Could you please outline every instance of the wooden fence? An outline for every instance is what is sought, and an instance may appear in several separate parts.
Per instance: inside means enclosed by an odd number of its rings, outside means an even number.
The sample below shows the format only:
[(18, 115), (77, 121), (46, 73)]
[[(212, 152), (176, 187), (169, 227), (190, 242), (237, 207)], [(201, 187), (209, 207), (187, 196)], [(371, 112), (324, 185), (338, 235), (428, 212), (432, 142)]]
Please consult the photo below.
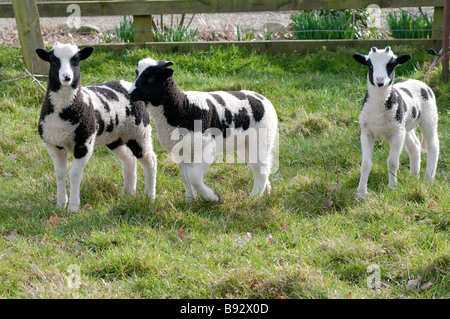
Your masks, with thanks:
[[(367, 47), (371, 45), (379, 45), (412, 44), (427, 48), (433, 47), (440, 48), (442, 44), (442, 34), (444, 22), (444, 2), (449, 0), (139, 0), (119, 1), (115, 0), (103, 1), (79, 1), (38, 2), (37, 6), (40, 17), (68, 17), (67, 7), (70, 3), (80, 6), (82, 16), (107, 16), (124, 15), (133, 16), (136, 34), (135, 43), (121, 44), (106, 44), (96, 45), (97, 48), (116, 49), (146, 47), (162, 51), (166, 50), (175, 51), (205, 50), (212, 46), (223, 46), (232, 44), (260, 51), (279, 52), (297, 52), (326, 47), (332, 48), (341, 45)], [(373, 3), (381, 8), (392, 8), (430, 6), (435, 7), (433, 22), (433, 39), (383, 40), (319, 40), (309, 41), (301, 40), (275, 41), (229, 42), (193, 42), (159, 43), (153, 42), (151, 16), (165, 14), (214, 13), (223, 13), (300, 10), (366, 8)], [(0, 3), (0, 18), (10, 18), (15, 17), (12, 4)]]

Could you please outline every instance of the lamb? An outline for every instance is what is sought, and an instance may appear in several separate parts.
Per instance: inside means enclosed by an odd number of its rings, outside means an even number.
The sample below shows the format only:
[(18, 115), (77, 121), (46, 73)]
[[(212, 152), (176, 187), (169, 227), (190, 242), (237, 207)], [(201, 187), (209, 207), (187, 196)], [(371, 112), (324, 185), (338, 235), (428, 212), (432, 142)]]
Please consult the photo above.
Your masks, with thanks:
[(272, 153), (276, 138), (278, 121), (276, 112), (271, 102), (266, 98), (254, 92), (245, 90), (228, 92), (221, 91), (209, 92), (189, 91), (185, 92), (179, 89), (172, 76), (175, 71), (168, 67), (174, 64), (169, 61), (155, 61), (149, 57), (138, 62), (135, 81), (129, 91), (132, 101), (145, 101), (155, 124), (158, 140), (165, 149), (172, 153), (172, 158), (178, 163), (186, 192), (186, 199), (189, 203), (196, 199), (195, 189), (206, 201), (220, 201), (219, 195), (204, 184), (203, 180), (206, 172), (214, 160), (215, 154), (224, 154), (229, 151), (235, 151), (247, 164), (254, 176), (254, 184), (251, 194), (255, 197), (270, 191), (269, 177), (272, 166)]
[[(390, 151), (387, 161), (389, 176), (388, 188), (395, 188), (397, 184), (397, 172), (399, 165), (399, 158), (404, 144), (410, 159), (410, 172), (415, 176), (419, 176), (420, 164), (420, 156), (421, 148), (427, 151), (427, 165), (425, 175), (425, 180), (434, 180), (439, 154), (439, 143), (437, 130), (438, 120), (438, 115), (435, 97), (431, 89), (424, 83), (417, 80), (409, 79), (393, 84), (395, 67), (409, 61), (412, 56), (408, 55), (396, 56), (388, 45), (384, 50), (372, 47), (368, 55), (354, 54), (353, 58), (358, 62), (369, 67), (367, 88), (359, 119), (361, 130), (362, 160), (361, 173), (357, 194), (357, 198), (364, 198), (367, 193), (368, 176), (372, 166), (371, 160), (375, 139), (384, 139), (390, 141)], [(420, 127), (422, 134), (422, 144), (415, 133), (416, 127)]]
[[(153, 150), (151, 135), (150, 117), (144, 103), (131, 101), (128, 93), (131, 83), (123, 81), (113, 81), (82, 87), (79, 62), (88, 58), (93, 51), (93, 47), (86, 47), (80, 50), (73, 44), (64, 44), (56, 43), (50, 51), (40, 48), (35, 50), (39, 57), (50, 64), (47, 92), (42, 105), (38, 128), (39, 133), (54, 163), (57, 186), (57, 207), (65, 206), (68, 201), (68, 212), (76, 212), (80, 207), (80, 186), (85, 165), (93, 153), (94, 145), (106, 145), (121, 161), (124, 178), (124, 190), (126, 194), (134, 195), (136, 190), (136, 157), (142, 165), (145, 176), (145, 193), (154, 200), (155, 194), (156, 166), (156, 156)], [(67, 152), (73, 153), (73, 161), (69, 172), (70, 180), (70, 196), (68, 200), (65, 185), (67, 158)]]

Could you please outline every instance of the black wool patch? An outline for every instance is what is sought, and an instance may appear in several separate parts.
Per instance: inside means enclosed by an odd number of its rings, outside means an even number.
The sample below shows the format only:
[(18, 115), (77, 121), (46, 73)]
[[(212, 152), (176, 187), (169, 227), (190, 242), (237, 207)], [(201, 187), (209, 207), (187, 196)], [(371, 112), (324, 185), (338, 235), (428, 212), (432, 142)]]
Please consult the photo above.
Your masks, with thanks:
[(225, 120), (228, 125), (230, 125), (231, 124), (233, 120), (233, 116), (232, 112), (228, 109), (225, 109)]
[(388, 110), (390, 110), (393, 106), (394, 105), (398, 103), (398, 94), (396, 90), (394, 88), (391, 92), (391, 93), (385, 103), (385, 108)]
[(122, 94), (126, 97), (129, 98), (129, 95), (128, 90), (121, 85), (120, 81), (109, 81), (111, 82), (106, 82), (101, 85), (106, 86), (117, 92), (121, 93)]
[(71, 106), (64, 109), (59, 113), (60, 119), (67, 121), (73, 125), (77, 125), (75, 132), (74, 141), (78, 144), (84, 144), (89, 137), (96, 132), (96, 118), (92, 104), (92, 101), (89, 100), (89, 105), (84, 104), (83, 100), (79, 92), (74, 99)]
[[(137, 101), (135, 102), (130, 102), (130, 104), (126, 109), (126, 115), (127, 117), (132, 116), (135, 118), (135, 124), (139, 126), (142, 121), (145, 127), (150, 124), (150, 117), (147, 109), (146, 108), (145, 103), (141, 101)], [(116, 121), (117, 123), (118, 121), (118, 117)]]
[(422, 97), (424, 100), (428, 100), (429, 98), (427, 90), (423, 88), (421, 88), (420, 92)]
[(246, 94), (240, 91), (229, 91), (228, 93), (232, 95), (240, 100), (245, 100), (247, 96), (246, 95)]
[(211, 93), (211, 95), (220, 105), (225, 106), (226, 104), (223, 98), (218, 94)]
[(106, 127), (106, 131), (108, 132), (112, 132), (114, 128), (114, 122), (113, 118), (110, 118), (109, 124)]
[(103, 96), (109, 101), (119, 101), (119, 98), (116, 93), (112, 90), (111, 89), (98, 86), (94, 85), (93, 85), (86, 87), (90, 90), (98, 94)]
[(103, 133), (105, 128), (105, 124), (101, 116), (101, 113), (97, 110), (95, 110), (95, 116), (97, 124), (97, 136), (99, 136)]
[(264, 116), (265, 110), (263, 103), (259, 100), (249, 95), (247, 95), (247, 98), (249, 102), (250, 106), (252, 110), (253, 116), (256, 122), (260, 122)]
[(74, 148), (74, 157), (78, 159), (83, 158), (87, 153), (87, 147), (85, 145), (81, 144), (76, 144)]
[(38, 132), (42, 140), (43, 136), (43, 123), (41, 122), (39, 122), (38, 127)]
[(250, 124), (250, 118), (249, 116), (246, 108), (241, 108), (238, 113), (234, 115), (234, 118), (235, 128), (243, 128), (241, 129), (246, 130), (249, 128)]
[(42, 125), (45, 119), (45, 117), (53, 113), (54, 113), (54, 107), (49, 98), (49, 92), (48, 90), (44, 101), (41, 107), (41, 111), (39, 120), (38, 131), (41, 138), (43, 137), (43, 127)]
[(121, 138), (120, 138), (115, 141), (111, 143), (106, 145), (110, 150), (113, 150), (118, 147), (124, 144)]
[(132, 152), (137, 159), (138, 157), (138, 159), (143, 157), (141, 145), (140, 147), (139, 143), (135, 140), (129, 140), (126, 144), (127, 146)]
[(367, 102), (369, 98), (369, 94), (367, 88), (366, 91), (364, 99), (362, 104), (361, 111), (364, 107), (364, 106)]
[(412, 98), (413, 98), (413, 95), (409, 89), (403, 87), (399, 88), (406, 93), (406, 94)]
[(406, 105), (403, 99), (402, 99), (400, 95), (398, 95), (398, 107), (396, 111), (395, 118), (399, 123), (402, 123), (404, 116), (405, 112), (406, 114), (407, 109)]
[(100, 100), (102, 104), (104, 109), (108, 112), (112, 111), (111, 110), (109, 105), (107, 101), (102, 98), (101, 95), (98, 95), (99, 99)]

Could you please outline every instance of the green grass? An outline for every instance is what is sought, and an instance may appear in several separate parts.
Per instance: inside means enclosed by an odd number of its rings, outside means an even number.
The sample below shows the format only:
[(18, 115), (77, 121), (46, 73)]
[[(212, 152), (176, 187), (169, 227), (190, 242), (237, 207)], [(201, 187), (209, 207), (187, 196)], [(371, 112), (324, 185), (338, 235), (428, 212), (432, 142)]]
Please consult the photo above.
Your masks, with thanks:
[[(175, 79), (184, 90), (254, 90), (268, 97), (277, 109), (280, 124), (279, 169), (272, 177), (272, 194), (257, 200), (248, 198), (252, 185), (252, 176), (242, 164), (213, 164), (205, 180), (221, 195), (223, 202), (211, 204), (200, 200), (189, 206), (185, 201), (183, 184), (177, 167), (159, 144), (154, 133), (154, 147), (158, 157), (157, 198), (153, 204), (143, 194), (143, 172), (139, 166), (138, 191), (134, 198), (123, 196), (120, 162), (104, 147), (98, 147), (87, 165), (81, 187), (81, 206), (91, 205), (75, 214), (56, 208), (56, 186), (52, 162), (37, 132), (39, 112), (45, 93), (29, 78), (0, 85), (0, 298), (369, 298), (450, 298), (449, 199), (449, 86), (439, 81), (440, 70), (435, 70), (430, 84), (436, 91), (440, 116), (439, 129), (441, 153), (435, 182), (426, 184), (422, 180), (427, 157), (423, 155), (421, 177), (417, 180), (409, 175), (409, 160), (405, 151), (401, 156), (397, 190), (388, 190), (386, 161), (388, 152), (387, 142), (376, 142), (369, 182), (370, 197), (361, 202), (355, 200), (361, 156), (358, 117), (366, 86), (366, 71), (350, 57), (356, 51), (348, 48), (304, 54), (259, 54), (232, 48), (201, 53), (163, 54), (146, 51), (97, 52), (81, 63), (83, 84), (116, 79), (133, 80), (136, 61), (147, 56), (174, 61)], [(397, 70), (397, 79), (408, 77), (423, 79), (430, 56), (414, 48), (392, 46), (397, 54), (411, 53), (414, 59)], [(0, 81), (24, 75), (18, 48), (0, 47)], [(377, 290), (367, 287), (368, 265), (379, 265), (382, 287)], [(68, 287), (69, 265), (78, 265), (81, 285), (76, 289)], [(406, 290), (407, 281), (422, 276), (422, 284), (432, 282), (426, 290)]]

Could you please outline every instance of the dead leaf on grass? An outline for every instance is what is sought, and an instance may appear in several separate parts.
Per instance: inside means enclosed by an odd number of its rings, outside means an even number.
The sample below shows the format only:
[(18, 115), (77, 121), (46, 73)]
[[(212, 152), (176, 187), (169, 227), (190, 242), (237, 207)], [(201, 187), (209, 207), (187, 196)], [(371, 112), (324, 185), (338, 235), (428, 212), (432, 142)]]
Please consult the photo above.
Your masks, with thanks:
[(409, 291), (416, 289), (417, 289), (423, 277), (424, 276), (419, 276), (415, 279), (413, 279), (408, 281), (406, 286), (406, 290)]
[(51, 216), (48, 221), (49, 225), (52, 227), (56, 227), (60, 225), (59, 217), (56, 213), (55, 215)]
[(82, 210), (84, 210), (88, 211), (93, 209), (93, 206), (90, 204), (85, 204), (87, 205), (83, 206)]

